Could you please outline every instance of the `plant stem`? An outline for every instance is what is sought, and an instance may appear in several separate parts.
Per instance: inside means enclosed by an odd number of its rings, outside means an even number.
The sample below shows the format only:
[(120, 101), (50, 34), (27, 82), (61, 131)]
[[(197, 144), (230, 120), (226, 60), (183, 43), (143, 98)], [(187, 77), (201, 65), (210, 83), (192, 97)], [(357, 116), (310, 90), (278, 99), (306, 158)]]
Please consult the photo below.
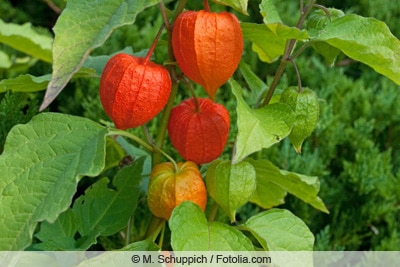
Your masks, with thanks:
[(146, 233), (145, 238), (147, 238), (151, 236), (153, 241), (155, 240), (158, 235), (160, 229), (160, 225), (163, 221), (164, 220), (160, 218), (153, 215), (150, 223)]
[(166, 9), (164, 4), (162, 0), (160, 0), (159, 3), (159, 5), (160, 9), (164, 24), (168, 31), (172, 30), (171, 29), (171, 26), (168, 19)]
[(203, 1), (204, 3), (204, 9), (206, 12), (210, 12), (210, 7), (208, 1), (209, 0), (205, 0)]
[[(172, 80), (172, 88), (170, 96), (162, 114), (158, 128), (158, 133), (154, 141), (154, 146), (158, 148), (162, 148), (165, 140), (167, 129), (169, 119), (171, 111), (174, 105), (174, 101), (176, 97), (178, 89), (178, 79), (175, 65), (171, 64), (167, 66)], [(172, 47), (171, 35), (172, 33), (171, 29), (169, 29), (168, 34), (168, 62), (175, 62), (175, 59)], [(173, 21), (181, 13), (185, 6), (186, 0), (180, 0), (173, 16)], [(161, 154), (162, 154), (159, 150), (155, 150), (152, 154), (152, 164), (153, 166), (161, 162)], [(169, 22), (165, 13), (163, 16), (165, 26), (174, 24)], [(166, 13), (166, 10), (161, 8), (161, 12)]]
[(148, 63), (146, 62), (149, 62), (152, 55), (160, 37), (163, 30), (165, 26), (163, 23), (160, 27), (158, 32), (155, 38), (154, 39), (152, 44), (144, 59), (143, 63), (144, 65)]
[(219, 206), (214, 200), (214, 202), (212, 206), (208, 217), (208, 221), (210, 222), (214, 221), (218, 212)]
[(302, 93), (303, 92), (301, 78), (298, 68), (296, 64), (293, 59), (294, 58), (289, 57), (289, 60), (293, 66), (295, 70), (296, 75), (298, 84), (298, 89), (299, 93)]
[(177, 173), (179, 170), (179, 168), (175, 160), (165, 152), (159, 148), (155, 146), (154, 145), (154, 149), (157, 150), (163, 155), (173, 164), (175, 172)]
[(149, 144), (153, 144), (153, 141), (151, 136), (146, 125), (142, 125), (141, 128), (143, 133), (146, 138), (146, 139)]
[(184, 77), (182, 79), (185, 84), (189, 90), (190, 91), (195, 103), (196, 111), (196, 112), (200, 112), (200, 108), (198, 100), (193, 88), (190, 82), (186, 76), (182, 76)]
[(186, 0), (180, 0), (178, 3), (178, 5), (175, 10), (173, 15), (172, 16), (171, 20), (173, 23), (178, 16), (183, 11), (186, 4)]
[(54, 3), (50, 0), (42, 0), (47, 3), (47, 4), (56, 14), (60, 15), (62, 11), (62, 9), (60, 8)]
[[(287, 62), (291, 61), (290, 57), (296, 43), (296, 39), (291, 39), (286, 42), (285, 50), (278, 68), (271, 85), (264, 100), (262, 104), (262, 106), (266, 106), (269, 102), (270, 101), (281, 78), (283, 74), (287, 64)], [(299, 29), (301, 29), (304, 23), (305, 19), (308, 15), (314, 6), (316, 0), (311, 0), (309, 4), (305, 7), (301, 9), (301, 15), (299, 20), (296, 26)], [(303, 5), (301, 1), (301, 6)]]
[(147, 150), (150, 152), (154, 152), (154, 148), (143, 140), (137, 136), (128, 132), (123, 130), (113, 129), (108, 132), (108, 135), (112, 135), (110, 136), (117, 135), (124, 136), (134, 141), (145, 148)]
[(324, 6), (318, 4), (314, 4), (313, 6), (318, 8), (322, 10), (323, 10), (327, 17), (331, 17), (331, 13), (329, 9)]
[(165, 232), (165, 221), (163, 221), (163, 223), (161, 225), (161, 233), (158, 245), (159, 245), (160, 249), (162, 250), (163, 243)]
[(262, 104), (262, 106), (266, 106), (268, 104), (272, 97), (281, 77), (283, 74), (287, 63), (286, 58), (282, 58), (281, 62), (278, 68), (271, 85), (264, 100)]

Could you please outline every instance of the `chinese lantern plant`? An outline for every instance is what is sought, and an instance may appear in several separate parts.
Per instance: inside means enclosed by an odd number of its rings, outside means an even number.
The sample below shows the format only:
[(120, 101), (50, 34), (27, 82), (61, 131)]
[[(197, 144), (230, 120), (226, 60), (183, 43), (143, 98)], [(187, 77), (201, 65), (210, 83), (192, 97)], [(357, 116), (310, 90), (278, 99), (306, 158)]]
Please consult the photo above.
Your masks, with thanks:
[[(121, 244), (137, 250), (168, 248), (175, 250), (313, 250), (314, 236), (304, 222), (287, 210), (274, 208), (284, 203), (289, 193), (320, 211), (329, 212), (318, 195), (320, 186), (318, 177), (299, 174), (281, 169), (264, 157), (263, 149), (268, 149), (288, 137), (299, 153), (303, 142), (313, 130), (318, 120), (318, 88), (313, 92), (290, 87), (280, 95), (280, 100), (270, 102), (288, 63), (292, 64), (301, 82), (295, 60), (306, 48), (313, 47), (332, 63), (340, 51), (352, 59), (364, 63), (399, 84), (399, 43), (384, 23), (372, 18), (364, 18), (355, 14), (340, 14), (334, 19), (335, 13), (311, 0), (298, 5), (297, 0), (290, 3), (302, 7), (297, 25), (285, 25), (272, 1), (260, 0), (259, 10), (264, 23), (250, 16), (241, 25), (233, 14), (227, 12), (213, 13), (204, 0), (204, 10), (183, 12), (187, 1), (92, 1), (69, 0), (54, 28), (54, 39), (45, 38), (47, 44), (39, 47), (36, 40), (23, 47), (15, 45), (30, 37), (3, 32), (2, 41), (32, 58), (39, 57), (52, 64), (53, 74), (33, 78), (28, 75), (0, 81), (0, 90), (36, 90), (49, 82), (41, 110), (45, 109), (64, 88), (72, 77), (100, 76), (100, 102), (117, 129), (105, 126), (89, 119), (58, 113), (45, 112), (34, 117), (29, 123), (15, 126), (9, 133), (0, 160), (0, 249), (4, 251), (32, 249), (61, 250), (85, 250), (97, 243), (115, 243), (111, 249), (119, 249)], [(144, 58), (119, 53), (110, 59), (101, 74), (102, 59), (93, 57), (96, 67), (88, 72), (86, 60), (92, 51), (102, 45), (116, 28), (134, 23), (140, 12), (158, 2), (167, 32), (168, 57), (162, 59), (169, 64), (167, 68), (150, 61), (158, 36)], [(253, 70), (244, 63), (249, 58), (256, 67), (255, 57), (246, 52), (238, 82), (231, 78), (237, 68), (243, 52), (243, 37), (248, 40), (260, 60), (269, 63), (282, 59), (269, 86), (258, 78), (267, 75), (262, 68)], [(203, 87), (210, 98), (191, 98), (175, 105), (176, 101), (187, 97), (178, 87), (181, 76), (179, 70), (190, 79)], [(228, 110), (215, 100), (217, 89), (229, 79), (233, 95), (225, 94), (224, 104), (235, 103), (237, 107)], [(155, 128), (143, 128), (146, 142), (127, 129), (143, 126), (158, 114), (164, 110)], [(231, 159), (223, 153), (230, 127), (237, 131)], [(170, 152), (174, 147), (185, 160), (179, 164), (162, 163), (162, 156), (171, 157), (163, 151)], [(246, 14), (247, 1), (214, 0)], [(313, 8), (323, 8), (314, 18), (323, 23), (303, 25)], [(266, 211), (240, 214), (249, 202)], [(170, 230), (164, 240), (159, 221)], [(130, 154), (134, 159), (121, 165), (124, 154)], [(255, 104), (252, 109), (246, 91), (250, 91)], [(19, 26), (2, 22), (7, 30)], [(176, 9), (170, 12), (163, 6), (163, 2)], [(4, 62), (13, 65), (7, 71), (15, 73), (13, 62)], [(231, 121), (229, 114), (235, 112), (236, 121)], [(167, 132), (173, 147), (168, 147)], [(10, 109), (2, 108), (9, 118)], [(87, 186), (83, 193), (79, 185)], [(206, 178), (207, 184), (205, 188), (202, 176)], [(142, 17), (154, 18), (144, 13)], [(223, 162), (217, 158), (229, 158)], [(284, 162), (281, 166), (293, 166)], [(121, 137), (132, 139), (131, 143)]]
[(117, 129), (123, 129), (134, 128), (146, 123), (156, 116), (164, 107), (168, 100), (171, 90), (172, 82), (168, 70), (162, 66), (150, 61), (151, 56), (155, 48), (159, 36), (163, 28), (161, 28), (146, 56), (143, 58), (125, 54), (118, 54), (112, 57), (107, 63), (102, 74), (100, 84), (100, 99), (105, 111), (114, 122)]
[(200, 172), (197, 166), (194, 162), (187, 161), (176, 163), (166, 162), (155, 165), (151, 171), (148, 192), (148, 204), (151, 211), (155, 216), (168, 220), (169, 219), (174, 208), (184, 201), (190, 201), (196, 204), (204, 211), (207, 203), (207, 194), (205, 185)]
[(239, 22), (234, 14), (227, 12), (216, 13), (210, 11), (208, 1), (204, 1), (205, 10), (195, 11), (187, 11), (180, 14), (175, 21), (172, 32), (172, 45), (175, 57), (178, 64), (183, 73), (192, 80), (203, 87), (212, 100), (214, 99), (217, 89), (227, 81), (232, 76), (240, 61), (243, 49), (243, 37)]
[(214, 102), (207, 98), (190, 98), (182, 102), (172, 109), (168, 125), (168, 130), (169, 136), (173, 145), (184, 159), (196, 162), (202, 164), (210, 162), (220, 156), (227, 142), (230, 126), (230, 118), (228, 110), (222, 105)]

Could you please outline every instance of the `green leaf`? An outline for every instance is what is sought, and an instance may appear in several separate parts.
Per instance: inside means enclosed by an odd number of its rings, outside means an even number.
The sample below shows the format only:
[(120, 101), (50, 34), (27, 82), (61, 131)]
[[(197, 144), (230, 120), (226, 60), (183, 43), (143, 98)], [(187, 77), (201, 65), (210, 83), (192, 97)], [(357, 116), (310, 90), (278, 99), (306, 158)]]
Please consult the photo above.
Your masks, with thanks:
[(34, 236), (43, 242), (41, 243), (35, 244), (33, 248), (46, 251), (72, 250), (76, 249), (76, 242), (74, 237), (78, 229), (78, 225), (76, 219), (72, 210), (69, 209), (61, 214), (54, 223), (50, 223), (46, 221), (42, 222), (40, 226), (40, 231)]
[(28, 23), (21, 25), (10, 23), (6, 23), (0, 19), (0, 43), (3, 43), (15, 49), (23, 52), (27, 54), (40, 59), (46, 62), (52, 62), (51, 52), (51, 48), (53, 40), (50, 36), (42, 35), (38, 33), (32, 28), (32, 24)]
[(297, 86), (291, 86), (284, 90), (281, 95), (280, 102), (287, 104), (294, 110), (296, 116), (296, 120), (289, 136), (289, 138), (295, 149), (300, 154), (303, 141), (308, 137), (309, 137), (314, 130), (317, 124), (319, 115), (319, 105), (318, 98), (314, 91), (308, 88), (302, 88), (301, 94)]
[(308, 31), (304, 30), (299, 30), (298, 28), (285, 25), (282, 21), (274, 5), (271, 0), (263, 0), (260, 6), (260, 11), (265, 24), (241, 23), (241, 26), (244, 38), (250, 40), (252, 43), (252, 48), (258, 55), (261, 61), (269, 63), (273, 62), (283, 55), (287, 40), (291, 39), (295, 39), (299, 41), (305, 41), (309, 39)]
[(312, 233), (305, 223), (299, 218), (292, 214), (290, 211), (281, 209), (272, 209), (261, 213), (260, 213), (250, 218), (245, 224), (246, 229), (250, 231), (258, 240), (264, 249), (272, 251), (313, 251), (314, 237)]
[(0, 81), (0, 93), (3, 92), (9, 91), (18, 92), (34, 92), (44, 90), (50, 80), (51, 76), (50, 74), (36, 77), (29, 74), (25, 74), (14, 78), (6, 79)]
[[(46, 89), (51, 78), (51, 74), (48, 74), (40, 76), (35, 76), (28, 74), (24, 74), (18, 76), (14, 78), (6, 79), (0, 81), (0, 93), (8, 91), (19, 92), (34, 92), (41, 91)], [(94, 69), (85, 68), (81, 68), (80, 70), (73, 75), (73, 79), (85, 77), (98, 77)]]
[(400, 53), (400, 42), (391, 32), (386, 24), (373, 18), (366, 18), (352, 14), (337, 19), (322, 29), (313, 41), (323, 41), (340, 50), (349, 57), (359, 61), (371, 67), (377, 72), (384, 75), (398, 84), (400, 84)]
[(106, 129), (91, 120), (74, 116), (54, 113), (43, 113), (36, 116), (26, 125), (17, 125), (10, 131), (5, 144), (3, 153), (0, 157), (0, 172), (3, 176), (0, 180), (0, 244), (0, 250), (21, 250), (27, 247), (31, 241), (32, 234), (38, 222), (45, 221), (54, 222), (61, 212), (66, 210), (70, 204), (78, 182), (82, 176), (97, 176), (104, 167)]
[(220, 4), (232, 7), (234, 9), (246, 15), (248, 15), (247, 10), (248, 0), (212, 0), (215, 2), (219, 4)]
[(58, 19), (54, 29), (55, 37), (53, 45), (53, 71), (51, 80), (47, 88), (46, 94), (41, 107), (41, 110), (45, 109), (57, 96), (61, 92), (76, 71), (77, 72), (93, 50), (103, 44), (115, 29), (122, 26), (134, 23), (137, 15), (146, 8), (159, 2), (156, 0), (106, 0), (93, 1), (69, 0), (64, 10)]
[(286, 202), (284, 200), (287, 194), (287, 191), (278, 185), (266, 178), (263, 172), (258, 171), (256, 176), (257, 178), (257, 182), (256, 189), (250, 201), (265, 209), (269, 209), (284, 203)]
[(233, 163), (236, 163), (242, 160), (247, 156), (263, 148), (267, 148), (279, 142), (289, 134), (294, 121), (294, 114), (292, 110), (288, 105), (281, 103), (276, 103), (270, 104), (262, 108), (253, 110), (254, 109), (249, 108), (245, 101), (243, 100), (241, 90), (242, 90), (236, 81), (230, 79), (230, 83), (234, 94), (237, 100), (238, 132), (233, 159)]
[(252, 42), (252, 47), (253, 51), (257, 53), (260, 60), (269, 63), (276, 61), (282, 54), (283, 56), (286, 40), (277, 36), (264, 24), (245, 23), (241, 23), (241, 27), (244, 39), (246, 39)]
[(260, 5), (260, 12), (263, 17), (263, 21), (272, 32), (277, 36), (286, 40), (289, 39), (294, 39), (303, 41), (309, 38), (308, 34), (306, 30), (301, 30), (295, 27), (291, 27), (284, 24), (281, 19), (274, 5), (272, 0), (263, 0)]
[(0, 68), (6, 69), (12, 66), (12, 63), (8, 55), (2, 51), (0, 51)]
[(116, 189), (110, 188), (108, 178), (102, 178), (85, 191), (85, 194), (76, 200), (73, 207), (74, 212), (78, 221), (80, 235), (84, 237), (88, 235), (100, 236), (98, 235), (108, 236), (113, 234), (125, 227), (130, 217), (136, 208), (138, 199), (141, 180), (141, 175), (143, 163), (143, 158), (134, 161), (134, 163), (130, 166), (122, 168), (114, 178), (111, 186)]
[[(314, 10), (308, 17), (306, 23), (307, 28), (311, 36), (313, 32), (321, 30), (327, 25), (333, 21), (345, 15), (345, 13), (341, 10), (333, 8), (327, 8), (326, 10), (318, 9)], [(324, 42), (313, 41), (311, 44), (316, 51), (323, 56), (327, 64), (333, 65), (337, 57), (341, 52), (340, 50)], [(326, 11), (329, 11), (328, 15)]]
[[(267, 160), (256, 160), (249, 158), (246, 161), (252, 164), (257, 174), (257, 188), (261, 187), (267, 187), (272, 183), (284, 190), (297, 197), (317, 209), (326, 213), (329, 213), (322, 200), (317, 196), (320, 188), (318, 177), (308, 176), (282, 170), (277, 167)], [(263, 204), (263, 199), (262, 195), (257, 190), (258, 198), (256, 198), (256, 203), (260, 203), (262, 207), (270, 205)], [(271, 201), (267, 197), (267, 204)]]
[(332, 46), (327, 43), (323, 42), (312, 42), (312, 46), (315, 50), (316, 51), (324, 57), (326, 64), (333, 66), (337, 57), (341, 52), (340, 50)]
[(226, 212), (230, 216), (231, 222), (235, 221), (236, 210), (248, 202), (248, 201), (253, 194), (256, 188), (256, 173), (251, 164), (243, 161), (233, 165), (228, 161), (220, 162), (216, 161), (207, 170), (206, 180), (207, 190), (209, 194)]
[(251, 69), (250, 66), (243, 61), (241, 61), (239, 65), (239, 67), (240, 71), (249, 87), (251, 91), (252, 97), (252, 101), (251, 105), (253, 105), (257, 106), (260, 99), (259, 98), (268, 87)]
[(171, 245), (174, 251), (247, 251), (254, 250), (252, 243), (245, 235), (233, 227), (219, 222), (207, 222), (204, 214), (197, 205), (189, 201), (185, 201), (175, 208), (169, 221), (169, 226), (171, 230)]

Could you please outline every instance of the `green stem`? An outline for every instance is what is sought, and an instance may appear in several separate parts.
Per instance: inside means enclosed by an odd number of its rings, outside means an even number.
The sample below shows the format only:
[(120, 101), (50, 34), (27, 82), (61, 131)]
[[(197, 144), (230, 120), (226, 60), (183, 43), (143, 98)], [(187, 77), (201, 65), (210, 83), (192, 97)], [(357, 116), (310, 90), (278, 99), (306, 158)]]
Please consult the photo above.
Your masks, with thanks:
[(147, 150), (150, 152), (154, 152), (154, 148), (143, 140), (137, 136), (126, 131), (122, 130), (115, 129), (111, 129), (110, 131), (109, 129), (108, 135), (114, 136), (115, 135), (124, 136), (134, 141), (145, 148)]
[(165, 152), (159, 148), (155, 146), (154, 145), (154, 149), (158, 151), (163, 155), (173, 164), (175, 172), (177, 173), (179, 170), (179, 168), (175, 160)]
[[(281, 78), (283, 74), (287, 64), (290, 60), (291, 54), (294, 48), (296, 43), (296, 39), (291, 39), (286, 42), (284, 53), (281, 60), (280, 64), (272, 82), (272, 83), (262, 104), (262, 106), (266, 106), (269, 102), (270, 101)], [(303, 25), (306, 18), (311, 11), (315, 4), (316, 0), (311, 0), (309, 4), (305, 8), (301, 9), (301, 15), (299, 20), (296, 26), (299, 29), (301, 29)]]
[(293, 53), (291, 56), (292, 59), (294, 59), (298, 57), (302, 52), (310, 46), (311, 46), (312, 42), (309, 41), (307, 42), (302, 46), (294, 52)]
[[(166, 106), (165, 107), (161, 118), (158, 127), (158, 132), (156, 137), (154, 141), (154, 146), (160, 149), (162, 147), (163, 147), (167, 131), (168, 123), (171, 111), (174, 105), (174, 101), (177, 94), (178, 88), (178, 84), (177, 82), (173, 83), (173, 84), (170, 96)], [(155, 150), (152, 154), (152, 164), (153, 166), (161, 162), (161, 154), (160, 150)]]
[[(178, 90), (178, 82), (179, 80), (177, 75), (176, 66), (171, 64), (167, 66), (172, 80), (172, 88), (170, 96), (162, 114), (158, 128), (158, 132), (156, 137), (154, 141), (154, 146), (158, 148), (162, 148), (166, 137), (168, 123), (171, 111), (174, 105), (174, 103)], [(171, 29), (169, 29), (168, 34), (168, 62), (175, 62), (175, 59), (172, 47), (171, 35), (172, 33)], [(186, 3), (186, 0), (180, 0), (173, 16), (173, 22), (178, 15), (182, 12)], [(155, 150), (152, 154), (152, 164), (153, 166), (161, 162), (161, 154), (160, 150)], [(163, 17), (165, 25), (171, 25), (167, 19), (166, 13)], [(161, 8), (161, 12), (166, 12), (165, 9)]]
[(282, 58), (282, 59), (275, 75), (270, 87), (264, 100), (262, 104), (262, 106), (266, 106), (269, 102), (271, 99), (273, 95), (277, 85), (278, 85), (279, 81), (283, 74), (287, 63), (286, 58)]
[(146, 125), (142, 125), (141, 128), (143, 133), (146, 138), (146, 139), (149, 144), (153, 144), (153, 141), (151, 136)]
[(313, 6), (322, 10), (323, 10), (327, 17), (331, 17), (331, 13), (329, 9), (324, 6), (318, 4), (314, 4)]
[(161, 228), (160, 227), (164, 220), (160, 218), (153, 215), (150, 223), (145, 236), (146, 239), (150, 237), (152, 237), (153, 242), (157, 237)]
[(186, 0), (181, 0), (178, 2), (178, 6), (177, 6), (173, 15), (171, 19), (172, 22), (176, 21), (175, 20), (178, 16), (183, 11), (186, 4)]
[(161, 226), (161, 233), (160, 238), (158, 244), (161, 250), (162, 250), (163, 243), (165, 232), (165, 222), (164, 220)]
[(160, 27), (158, 32), (151, 46), (144, 59), (143, 64), (147, 64), (147, 62), (149, 62), (152, 55), (160, 37), (163, 30), (165, 26), (163, 23)]
[(299, 93), (302, 93), (303, 91), (302, 85), (301, 78), (298, 68), (296, 64), (292, 58), (289, 58), (289, 60), (293, 66), (295, 71), (298, 83), (298, 87)]
[(212, 206), (208, 217), (208, 221), (210, 222), (214, 221), (218, 212), (219, 206), (215, 201)]

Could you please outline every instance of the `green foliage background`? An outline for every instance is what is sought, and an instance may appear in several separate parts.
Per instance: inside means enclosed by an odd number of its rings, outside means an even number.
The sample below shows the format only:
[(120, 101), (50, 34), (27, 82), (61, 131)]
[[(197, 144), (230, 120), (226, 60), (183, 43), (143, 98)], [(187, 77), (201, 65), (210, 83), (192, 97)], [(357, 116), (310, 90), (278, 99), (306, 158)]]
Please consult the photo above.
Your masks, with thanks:
[[(362, 64), (349, 61), (342, 55), (338, 60), (338, 66), (331, 68), (325, 65), (321, 57), (313, 55), (310, 48), (296, 60), (304, 85), (315, 90), (321, 101), (321, 113), (317, 128), (309, 139), (305, 141), (301, 155), (295, 153), (288, 139), (261, 154), (281, 168), (321, 177), (321, 196), (330, 211), (329, 215), (324, 214), (293, 197), (288, 196), (283, 206), (304, 220), (316, 236), (315, 250), (400, 250), (400, 106), (399, 86)], [(99, 79), (78, 79), (70, 83), (48, 110), (83, 116), (95, 120), (108, 120), (102, 109), (98, 96)], [(95, 50), (93, 55), (111, 54), (128, 46), (132, 47), (134, 52), (139, 52), (149, 47), (162, 21), (156, 5), (139, 15), (134, 25), (126, 26), (116, 30), (104, 46)], [(36, 113), (44, 92), (34, 93), (9, 93), (0, 93), (0, 154), (7, 134), (15, 124), (28, 122)], [(4, 22), (22, 23), (31, 22), (38, 32), (50, 34), (58, 15), (42, 1), (20, 1), (16, 4), (6, 0), (0, 2), (0, 17)], [(338, 8), (350, 13), (375, 17), (385, 22), (396, 37), (400, 38), (400, 28), (398, 21), (400, 10), (400, 1), (381, 0), (359, 1), (354, 0), (342, 1), (325, 0), (318, 3)], [(0, 45), (0, 50), (7, 53), (14, 61), (10, 68), (0, 70), (0, 79), (15, 77), (22, 73), (41, 75), (51, 72), (51, 64), (36, 61), (8, 47)], [(270, 82), (278, 64), (261, 63), (247, 42), (243, 59), (261, 79)], [(295, 24), (297, 8), (296, 1), (276, 1), (285, 15), (281, 18), (288, 24)], [(237, 14), (241, 21), (261, 22), (263, 18), (257, 13), (259, 1), (249, 1), (249, 17)], [(98, 248), (113, 249), (121, 246), (118, 235), (100, 239)], [(287, 73), (277, 89), (283, 90), (288, 85), (296, 84), (294, 69), (288, 66)], [(233, 110), (236, 104), (230, 89), (219, 90), (219, 98), (227, 102), (228, 109)], [(237, 217), (243, 221), (260, 210), (249, 203), (241, 209)], [(161, 45), (156, 50), (155, 61), (161, 63), (166, 54), (166, 46)], [(62, 8), (65, 4), (65, 0), (53, 1)], [(200, 7), (200, 3), (189, 3), (191, 8), (196, 9)], [(149, 126), (150, 131), (156, 131), (156, 121)], [(82, 191), (88, 186), (84, 179), (81, 183)], [(141, 226), (137, 225), (137, 235), (141, 235)], [(239, 70), (236, 75), (239, 82), (241, 75)], [(143, 214), (149, 213), (143, 209)], [(143, 134), (138, 130), (137, 135)], [(110, 172), (116, 171), (111, 167)]]

